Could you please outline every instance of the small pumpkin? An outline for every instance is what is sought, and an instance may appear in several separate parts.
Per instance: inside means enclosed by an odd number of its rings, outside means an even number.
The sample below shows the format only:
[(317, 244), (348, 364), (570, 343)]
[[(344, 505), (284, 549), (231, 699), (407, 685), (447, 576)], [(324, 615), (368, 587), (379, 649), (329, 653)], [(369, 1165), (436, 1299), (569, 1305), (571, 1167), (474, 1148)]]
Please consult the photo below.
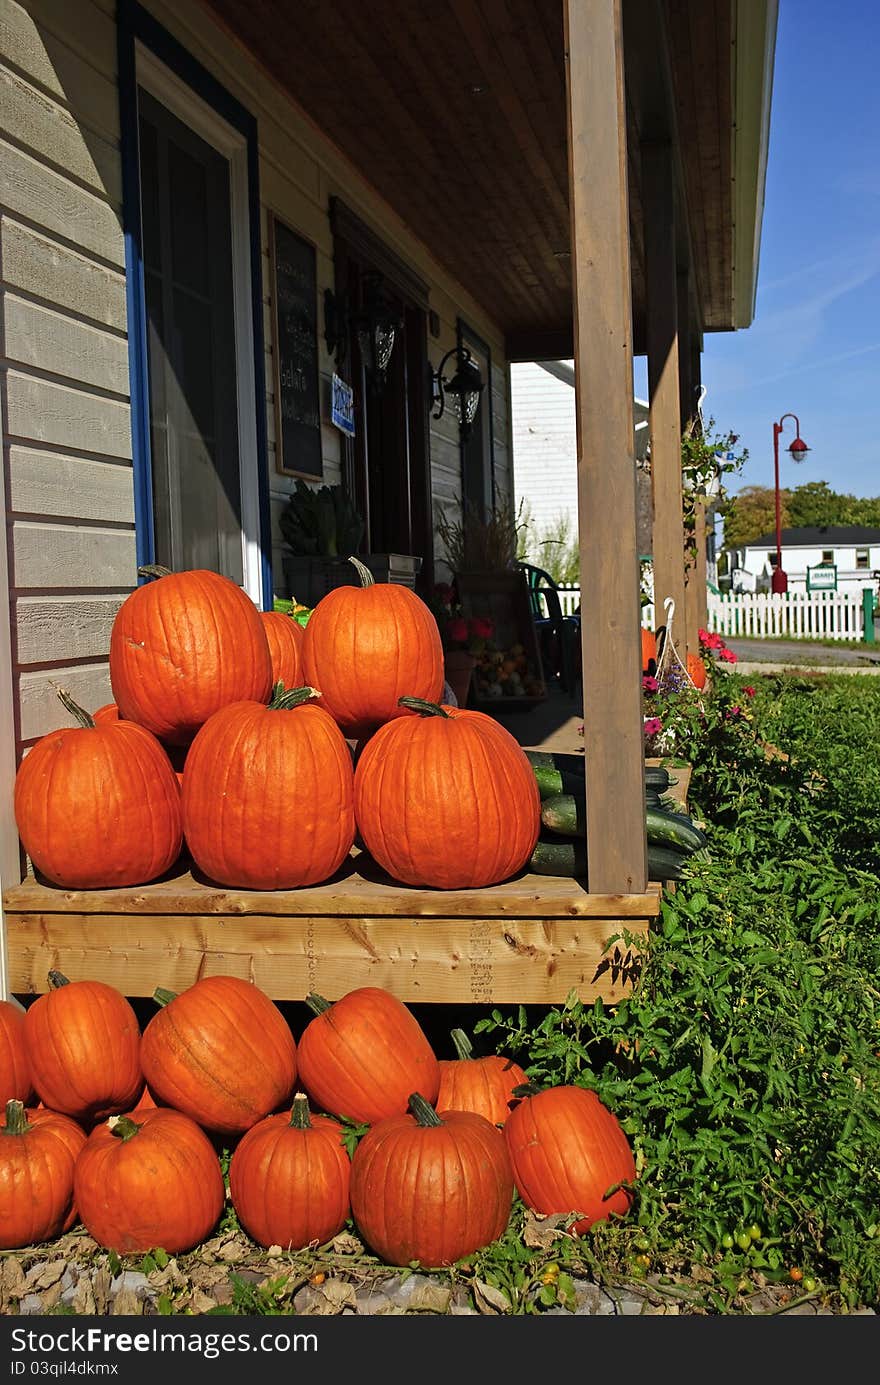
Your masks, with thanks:
[(5, 1118), (0, 1130), (0, 1250), (16, 1249), (50, 1240), (69, 1229), (77, 1218), (74, 1196), (74, 1170), (78, 1156), (86, 1141), (86, 1134), (71, 1118), (54, 1111), (25, 1111), (22, 1101), (10, 1100), (5, 1104)]
[(704, 690), (707, 680), (707, 671), (705, 663), (701, 656), (690, 650), (686, 657), (686, 664), (687, 672), (694, 686), (699, 690)]
[(111, 631), (109, 667), (112, 690), (121, 717), (143, 725), (162, 741), (177, 745), (187, 745), (211, 714), (231, 702), (251, 699), (265, 702), (272, 684), (270, 651), (261, 615), (247, 594), (232, 580), (205, 569), (174, 573), (161, 566), (139, 568), (139, 574), (157, 578), (131, 591), (118, 610)]
[(387, 1118), (375, 1124), (359, 1142), (352, 1158), (350, 1192), (352, 1212), (359, 1231), (371, 1249), (390, 1265), (406, 1266), (415, 1261), (427, 1269), (449, 1266), (500, 1237), (509, 1222), (514, 1188), (510, 1160), (502, 1133), (480, 1114), (463, 1111), (438, 1112), (418, 1093), (411, 1094), (408, 1113)]
[(187, 756), (182, 785), (183, 826), (188, 848), (198, 866), (210, 879), (233, 888), (291, 889), (322, 882), (334, 874), (351, 851), (355, 835), (352, 756), (342, 733), (329, 713), (312, 701), (314, 688), (286, 690), (278, 684), (269, 703), (237, 702), (214, 713), (197, 734)]
[(297, 1053), (300, 1082), (312, 1100), (327, 1112), (369, 1124), (391, 1115), (406, 1113), (410, 1092), (420, 1090), (433, 1102), (439, 1089), (440, 1069), (431, 1044), (411, 1010), (395, 996), (382, 988), (363, 987), (352, 990), (332, 1004), (313, 992), (305, 1000), (314, 1015), (299, 1038)]
[(115, 1117), (95, 1127), (77, 1160), (74, 1177), (74, 1195), (79, 1215), (88, 1232), (99, 1245), (122, 1254), (144, 1252), (160, 1247), (170, 1254), (188, 1250), (206, 1238), (216, 1225), (223, 1207), (225, 1192), (219, 1160), (206, 1134), (189, 1117), (177, 1111), (161, 1108), (141, 1111), (136, 1121), (130, 1116)]
[(63, 690), (57, 696), (79, 725), (61, 728), (42, 737), (21, 762), (15, 778), (14, 813), (21, 841), (37, 870), (55, 884), (70, 889), (91, 889), (143, 884), (166, 872), (180, 854), (183, 839), (179, 786), (167, 755), (153, 734), (132, 722), (108, 719), (97, 722)]
[(523, 1098), (509, 1116), (503, 1131), (510, 1154), (517, 1191), (528, 1207), (543, 1215), (575, 1212), (581, 1214), (569, 1229), (579, 1235), (597, 1221), (628, 1213), (633, 1198), (629, 1186), (636, 1178), (634, 1158), (626, 1135), (617, 1118), (599, 1099), (594, 1091), (570, 1085), (536, 1090), (523, 1089)]
[(144, 1082), (140, 1064), (140, 1030), (136, 1014), (128, 1000), (117, 989), (97, 980), (70, 981), (55, 969), (48, 974), (49, 989), (32, 1002), (25, 1015), (25, 1033), (34, 1087), (46, 1107), (88, 1124), (129, 1109), (137, 1100)]
[(278, 1245), (287, 1250), (300, 1250), (313, 1243), (324, 1244), (341, 1230), (349, 1214), (350, 1159), (343, 1144), (343, 1134), (339, 1121), (310, 1113), (307, 1095), (298, 1092), (290, 1112), (271, 1115), (247, 1131), (236, 1146), (229, 1165), (229, 1185), (231, 1201), (244, 1228), (253, 1239), (264, 1246)]
[(25, 1012), (10, 1001), (0, 1000), (0, 1108), (4, 1108), (11, 1099), (28, 1105), (34, 1093), (25, 1032)]
[(657, 643), (655, 634), (645, 627), (641, 627), (641, 648), (642, 670), (643, 675), (653, 674), (656, 670), (657, 658)]
[(400, 700), (405, 694), (437, 702), (444, 686), (444, 659), (439, 629), (432, 611), (410, 588), (398, 583), (375, 583), (369, 569), (356, 558), (351, 558), (362, 586), (341, 586), (330, 591), (317, 603), (306, 626), (302, 657), (305, 682), (320, 690), (323, 705), (337, 721), (347, 738), (358, 739), (389, 720), (410, 715)]
[(440, 1060), (440, 1086), (436, 1102), (437, 1110), (469, 1110), (482, 1115), (494, 1125), (503, 1125), (517, 1101), (514, 1089), (527, 1084), (528, 1079), (523, 1069), (509, 1058), (495, 1054), (474, 1058), (472, 1044), (464, 1031), (459, 1028), (452, 1030), (451, 1035), (457, 1056), (454, 1060)]
[(395, 879), (412, 886), (448, 889), (484, 887), (510, 878), (527, 864), (537, 843), (540, 826), (540, 796), (534, 772), (521, 746), (507, 729), (483, 712), (437, 705), (406, 696), (400, 700), (420, 715), (385, 723), (364, 745), (355, 769), (355, 812), (358, 829), (368, 852)]
[(235, 976), (205, 976), (178, 995), (160, 988), (153, 995), (161, 1009), (148, 1021), (141, 1040), (141, 1066), (154, 1100), (185, 1113), (211, 1133), (237, 1136), (291, 1100), (297, 1075), (296, 1045), (292, 1032), (275, 1003), (256, 986)]
[(268, 641), (272, 665), (272, 680), (273, 686), (280, 682), (288, 689), (297, 688), (303, 683), (302, 670), (302, 652), (305, 634), (305, 627), (291, 615), (275, 610), (259, 612)]

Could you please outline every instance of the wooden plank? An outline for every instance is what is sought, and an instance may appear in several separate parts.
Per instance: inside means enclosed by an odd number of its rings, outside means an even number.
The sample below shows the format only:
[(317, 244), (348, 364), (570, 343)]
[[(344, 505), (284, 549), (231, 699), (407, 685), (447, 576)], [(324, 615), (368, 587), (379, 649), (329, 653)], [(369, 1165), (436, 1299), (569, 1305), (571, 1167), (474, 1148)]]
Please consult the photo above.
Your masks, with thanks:
[(641, 685), (639, 571), (636, 530), (631, 301), (626, 125), (620, 0), (596, 0), (590, 5), (565, 0), (572, 264), (574, 301), (580, 572), (583, 618), (581, 625), (587, 797), (587, 846), (591, 892), (643, 892), (647, 878), (647, 846), (644, 813), (644, 759)]
[(124, 241), (119, 215), (106, 200), (70, 181), (67, 177), (3, 140), (0, 144), (0, 202), (9, 210), (84, 251), (90, 252), (116, 267), (124, 267)]
[(5, 327), (5, 354), (10, 363), (23, 365), (127, 398), (129, 393), (128, 348), (125, 338), (56, 311), (52, 307), (40, 305), (6, 292), (3, 296)]
[(123, 459), (131, 458), (131, 434), (130, 411), (128, 403), (98, 396), (10, 369), (6, 375), (8, 437), (53, 445), (68, 449)]
[(19, 597), (15, 601), (13, 616), (16, 633), (16, 653), (18, 666), (42, 663), (71, 663), (90, 658), (107, 658), (112, 622), (127, 593), (90, 597), (84, 595)]
[(647, 918), (626, 920), (626, 940), (617, 918), (564, 919), (552, 918), (500, 920), (492, 916), (420, 919), (408, 917), (249, 917), (246, 921), (212, 917), (27, 914), (7, 912), (11, 990), (20, 994), (45, 992), (49, 969), (58, 969), (71, 979), (102, 980), (129, 996), (150, 996), (158, 985), (180, 992), (206, 974), (233, 974), (252, 981), (275, 1000), (300, 1000), (313, 990), (333, 1001), (357, 986), (380, 986), (409, 1003), (563, 1003), (573, 989), (586, 1004), (599, 998), (614, 1005), (629, 991), (638, 967), (639, 940), (648, 936)]
[(3, 215), (0, 219), (0, 242), (2, 246), (3, 278), (8, 285), (119, 331), (125, 331), (127, 327), (124, 278), (122, 274), (97, 263)]
[(76, 116), (0, 63), (0, 129), (39, 158), (52, 164), (105, 198), (115, 206), (121, 207), (122, 196), (120, 151), (117, 144), (81, 127)]
[(18, 680), (18, 698), (20, 710), (20, 739), (22, 743), (31, 742), (52, 730), (73, 725), (72, 720), (59, 701), (52, 683), (64, 686), (79, 705), (91, 711), (113, 700), (107, 664), (92, 664), (54, 669), (50, 672), (23, 673)]
[(136, 582), (135, 531), (82, 526), (44, 524), (31, 521), (15, 521), (12, 526), (11, 547), (12, 582), (17, 589), (102, 587), (116, 589)]
[(8, 452), (9, 509), (20, 514), (52, 515), (98, 522), (134, 523), (133, 478), (131, 464), (71, 457), (13, 443)]

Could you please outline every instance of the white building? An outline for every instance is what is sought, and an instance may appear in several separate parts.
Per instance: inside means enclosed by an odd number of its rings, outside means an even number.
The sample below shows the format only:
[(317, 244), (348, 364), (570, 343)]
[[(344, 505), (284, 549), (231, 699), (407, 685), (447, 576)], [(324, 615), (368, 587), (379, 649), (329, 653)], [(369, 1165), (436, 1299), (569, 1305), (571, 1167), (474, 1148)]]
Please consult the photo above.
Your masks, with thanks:
[[(789, 591), (807, 589), (809, 571), (811, 589), (835, 589), (833, 577), (824, 577), (825, 570), (836, 569), (836, 591), (858, 590), (875, 584), (875, 572), (880, 569), (880, 529), (861, 526), (820, 526), (781, 529), (782, 567), (788, 578)], [(731, 590), (770, 591), (771, 576), (776, 564), (776, 536), (773, 532), (764, 535), (742, 548), (730, 550)], [(817, 576), (815, 568), (824, 569)]]

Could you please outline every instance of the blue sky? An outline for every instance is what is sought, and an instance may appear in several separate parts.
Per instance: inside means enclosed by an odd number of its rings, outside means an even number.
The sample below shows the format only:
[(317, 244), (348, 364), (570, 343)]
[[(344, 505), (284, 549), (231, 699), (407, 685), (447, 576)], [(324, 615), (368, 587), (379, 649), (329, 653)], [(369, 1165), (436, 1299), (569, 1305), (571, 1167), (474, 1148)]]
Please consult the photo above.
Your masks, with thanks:
[[(773, 485), (773, 423), (788, 412), (797, 415), (810, 450), (804, 463), (796, 466), (783, 450), (795, 437), (790, 419), (780, 440), (780, 485), (825, 479), (833, 489), (861, 496), (880, 496), (880, 80), (880, 4), (873, 0), (780, 0), (771, 112), (769, 151), (755, 316), (751, 327), (732, 333), (705, 334), (703, 351), (704, 417), (714, 416), (719, 431), (734, 430), (750, 454), (742, 474), (726, 483), (732, 492), (747, 484)], [(636, 361), (636, 393), (644, 388)]]

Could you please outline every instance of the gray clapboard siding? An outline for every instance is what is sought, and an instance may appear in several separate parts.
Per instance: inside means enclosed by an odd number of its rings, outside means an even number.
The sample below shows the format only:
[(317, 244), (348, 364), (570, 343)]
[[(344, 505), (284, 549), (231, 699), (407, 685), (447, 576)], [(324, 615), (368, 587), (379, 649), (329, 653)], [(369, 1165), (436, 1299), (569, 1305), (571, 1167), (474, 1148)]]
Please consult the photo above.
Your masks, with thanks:
[(98, 327), (92, 326), (46, 307), (6, 292), (3, 301), (6, 358), (12, 363), (30, 366), (81, 384), (89, 385), (127, 397), (129, 386), (127, 340)]
[(97, 322), (121, 331), (126, 329), (125, 281), (122, 273), (103, 266), (3, 215), (0, 219), (0, 241), (2, 245), (3, 280), (11, 287), (19, 289)]
[(27, 521), (13, 521), (11, 528), (11, 580), (16, 589), (77, 588), (134, 586), (136, 582), (135, 536), (133, 531), (105, 529), (75, 525), (56, 525)]
[(9, 509), (20, 514), (60, 516), (102, 522), (134, 523), (133, 477), (130, 465), (95, 461), (70, 457), (13, 444), (8, 453)]
[(58, 699), (53, 683), (63, 687), (80, 706), (91, 712), (113, 700), (108, 667), (104, 664), (74, 666), (57, 671), (24, 673), (19, 676), (18, 682), (21, 728), (20, 735), (23, 742), (33, 741), (52, 730), (76, 724)]
[[(93, 64), (73, 52), (69, 45), (49, 31), (44, 24), (12, 0), (5, 0), (0, 9), (0, 49), (6, 61), (64, 105), (83, 123), (112, 140), (119, 136), (119, 117), (118, 96), (111, 68), (106, 75), (98, 72)], [(57, 16), (61, 15), (61, 6), (55, 5)], [(83, 9), (80, 5), (79, 23)]]
[(111, 596), (23, 596), (16, 599), (14, 614), (17, 630), (17, 661), (20, 666), (42, 663), (68, 661), (107, 657), (113, 620), (127, 592)]
[(0, 145), (0, 203), (17, 215), (120, 268), (124, 268), (124, 242), (118, 214), (106, 201), (76, 184), (30, 155), (2, 141)]
[(96, 396), (80, 390), (10, 370), (7, 375), (7, 428), (10, 438), (21, 438), (111, 457), (130, 459), (131, 455), (130, 409), (128, 403)]
[(120, 153), (117, 146), (79, 123), (79, 118), (13, 72), (0, 65), (0, 129), (36, 155), (47, 160), (88, 186), (118, 207), (122, 201)]

